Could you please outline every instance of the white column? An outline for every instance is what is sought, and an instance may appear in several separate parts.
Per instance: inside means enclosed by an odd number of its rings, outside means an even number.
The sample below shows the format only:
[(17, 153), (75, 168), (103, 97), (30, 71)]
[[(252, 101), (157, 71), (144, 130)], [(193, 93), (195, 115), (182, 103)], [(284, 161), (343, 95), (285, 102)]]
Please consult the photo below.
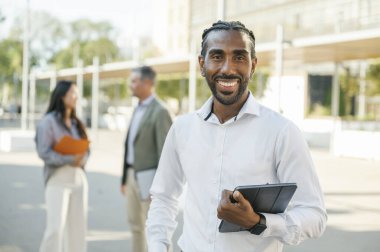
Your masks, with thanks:
[(78, 60), (77, 65), (77, 75), (76, 82), (78, 90), (78, 98), (76, 108), (77, 117), (81, 119), (83, 122), (85, 121), (83, 117), (83, 105), (82, 101), (83, 97), (83, 62), (82, 60)]
[(179, 108), (178, 106), (179, 110), (177, 111), (180, 115), (181, 114), (184, 112), (183, 103), (183, 99), (185, 95), (186, 83), (186, 78), (182, 73), (180, 83), (180, 91), (179, 104)]
[(263, 88), (264, 84), (263, 81), (264, 83), (263, 73), (260, 71), (259, 71), (255, 73), (257, 80), (257, 98), (260, 99), (263, 97), (263, 92), (264, 92)]
[(358, 117), (361, 119), (365, 117), (366, 111), (366, 98), (365, 94), (366, 86), (366, 77), (367, 63), (366, 61), (362, 61), (360, 65), (360, 75), (359, 92), (358, 111)]
[(281, 90), (283, 70), (283, 42), (284, 38), (283, 33), (283, 28), (282, 24), (277, 26), (276, 37), (276, 44), (277, 42), (276, 49), (275, 68), (277, 78), (278, 94), (278, 104), (277, 108), (279, 113), (283, 112), (282, 111), (281, 96)]
[(197, 62), (196, 51), (196, 47), (195, 49), (196, 44), (194, 39), (192, 39), (191, 44), (191, 51), (189, 57), (189, 83), (189, 112), (191, 112), (195, 110), (196, 104), (196, 70)]
[(29, 0), (27, 0), (26, 10), (24, 24), (23, 50), (23, 65), (22, 74), (23, 72), (22, 79), (22, 98), (21, 119), (21, 127), (24, 131), (25, 130), (27, 129), (28, 105), (28, 86), (29, 64)]
[(339, 116), (339, 98), (340, 94), (339, 75), (339, 65), (336, 61), (334, 67), (334, 71), (332, 87), (332, 102), (331, 100), (332, 105), (333, 127), (331, 132), (330, 141), (330, 153), (334, 154), (338, 153), (336, 141), (336, 135), (339, 134), (340, 129)]
[(96, 133), (98, 129), (98, 109), (99, 89), (99, 58), (94, 56), (93, 61), (93, 66), (92, 85), (92, 99), (91, 118), (91, 128), (94, 133)]
[(29, 103), (29, 109), (30, 107), (29, 116), (29, 124), (28, 128), (30, 129), (34, 129), (35, 125), (34, 126), (35, 114), (36, 111), (35, 111), (36, 85), (36, 77), (34, 72), (31, 72), (30, 77), (30, 89), (29, 98), (30, 96)]
[(223, 20), (221, 21), (225, 20), (225, 0), (218, 0), (217, 7), (218, 20)]
[(51, 93), (55, 87), (57, 83), (57, 73), (55, 67), (50, 77), (50, 84), (49, 89)]
[(340, 64), (336, 63), (334, 65), (334, 72), (332, 90), (332, 112), (332, 116), (335, 118), (339, 116), (339, 97), (340, 93), (339, 82), (339, 65)]

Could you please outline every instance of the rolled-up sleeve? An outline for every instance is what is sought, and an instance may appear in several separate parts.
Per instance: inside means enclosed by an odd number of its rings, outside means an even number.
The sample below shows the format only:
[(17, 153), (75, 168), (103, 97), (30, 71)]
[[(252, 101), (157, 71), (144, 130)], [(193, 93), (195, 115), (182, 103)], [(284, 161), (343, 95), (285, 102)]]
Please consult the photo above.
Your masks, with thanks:
[(174, 126), (172, 126), (166, 139), (159, 164), (150, 192), (152, 196), (152, 200), (148, 214), (146, 232), (147, 230), (148, 247), (150, 252), (166, 252), (171, 243), (171, 238), (177, 225), (175, 219), (178, 213), (179, 207), (179, 201), (178, 199), (182, 193), (184, 184), (185, 183), (184, 178), (183, 171), (181, 167), (178, 155), (176, 151), (175, 134)]
[(327, 218), (324, 202), (323, 195), (313, 162), (306, 142), (303, 137), (301, 132), (293, 123), (288, 123), (281, 131), (278, 136), (275, 149), (275, 153), (277, 173), (280, 182), (293, 182), (297, 183), (297, 189), (293, 197), (291, 204), (285, 213), (277, 214), (264, 214), (267, 220), (267, 228), (263, 234), (264, 237), (275, 237), (285, 244), (295, 245), (309, 238), (316, 238), (321, 236), (325, 230)]
[(68, 164), (72, 164), (74, 161), (74, 155), (61, 155), (53, 150), (54, 143), (55, 145), (51, 122), (48, 120), (44, 120), (38, 125), (36, 135), (36, 142), (37, 152), (39, 156), (44, 162), (44, 163), (50, 167), (59, 167)]

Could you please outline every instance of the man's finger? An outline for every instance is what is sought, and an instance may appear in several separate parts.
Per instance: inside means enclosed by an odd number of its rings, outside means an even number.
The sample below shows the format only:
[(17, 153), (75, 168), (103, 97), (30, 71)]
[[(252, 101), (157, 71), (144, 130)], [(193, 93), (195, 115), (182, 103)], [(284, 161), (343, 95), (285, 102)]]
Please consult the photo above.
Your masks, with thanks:
[(229, 198), (232, 193), (233, 192), (225, 189), (222, 191), (222, 199), (225, 198)]
[(233, 197), (235, 200), (236, 201), (240, 203), (244, 201), (245, 200), (242, 194), (238, 191), (234, 191), (233, 196)]

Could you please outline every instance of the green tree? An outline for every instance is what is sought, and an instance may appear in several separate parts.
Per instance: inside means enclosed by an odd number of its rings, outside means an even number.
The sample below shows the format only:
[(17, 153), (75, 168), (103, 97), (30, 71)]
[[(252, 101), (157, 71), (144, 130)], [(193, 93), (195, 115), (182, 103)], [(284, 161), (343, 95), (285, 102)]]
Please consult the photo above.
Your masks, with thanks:
[(339, 114), (342, 116), (349, 116), (347, 115), (354, 116), (355, 114), (355, 104), (356, 104), (355, 100), (357, 95), (358, 95), (359, 89), (359, 83), (358, 76), (353, 75), (350, 68), (346, 67), (345, 69), (344, 67), (345, 73), (346, 74), (341, 75), (340, 78), (340, 109)]
[(50, 60), (53, 63), (59, 68), (75, 67), (78, 59), (82, 59), (85, 65), (91, 65), (93, 61), (93, 56), (98, 56), (101, 64), (118, 60), (121, 51), (114, 41), (113, 28), (108, 22), (93, 22), (86, 19), (82, 19), (70, 23), (68, 29), (69, 44), (56, 53)]
[[(22, 42), (16, 40), (10, 39), (6, 39), (0, 42), (0, 91), (1, 101), (8, 101), (10, 96), (13, 96), (14, 92), (18, 92), (12, 87), (17, 86), (19, 79), (20, 75), (21, 77), (22, 67), (21, 69), (22, 63)], [(2, 93), (3, 87), (7, 87), (5, 88), (11, 91), (9, 92)], [(5, 106), (9, 104), (1, 104)], [(18, 85), (19, 88), (22, 85)]]
[(269, 72), (265, 71), (260, 71), (256, 73), (255, 73), (253, 78), (251, 78), (248, 84), (248, 87), (255, 97), (260, 98), (264, 95), (265, 90), (267, 86), (267, 81), (269, 76)]
[(375, 96), (380, 95), (380, 60), (368, 66), (367, 77), (368, 83), (366, 91), (366, 95), (371, 96)]
[(117, 45), (113, 41), (108, 38), (101, 38), (94, 40), (81, 43), (74, 41), (65, 48), (59, 51), (52, 57), (50, 61), (55, 64), (58, 69), (63, 68), (75, 67), (76, 59), (82, 59), (85, 65), (91, 65), (93, 62), (93, 57), (98, 55), (100, 63), (101, 64), (107, 63), (115, 61), (119, 59), (119, 49)]
[[(48, 13), (41, 11), (34, 11), (30, 13), (29, 36), (30, 54), (33, 55), (33, 59), (37, 59), (34, 63), (39, 66), (46, 66), (49, 62), (50, 58), (60, 50), (67, 44), (67, 36), (65, 28), (63, 23), (57, 18), (53, 16)], [(9, 33), (8, 37), (15, 40), (22, 41), (24, 34), (24, 29), (23, 24), (25, 16), (18, 16), (14, 21)]]
[(84, 42), (95, 40), (106, 37), (107, 38), (114, 38), (114, 29), (110, 23), (104, 21), (98, 22), (94, 22), (90, 20), (86, 19), (80, 19), (74, 21), (69, 24), (69, 36), (71, 41)]
[[(82, 58), (86, 65), (92, 64), (93, 56), (99, 56), (101, 64), (119, 59), (120, 51), (118, 47), (114, 41), (116, 41), (116, 31), (109, 22), (96, 22), (86, 19), (77, 20), (70, 23), (62, 23), (60, 20), (46, 12), (32, 12), (30, 19), (30, 51), (38, 61), (37, 65), (44, 67), (48, 64), (55, 64), (57, 69), (72, 67), (76, 66), (77, 60)], [(10, 30), (9, 37), (15, 40), (23, 41), (23, 20), (25, 17), (21, 16), (16, 18), (13, 25)]]
[(21, 69), (22, 63), (22, 42), (17, 40), (11, 39), (6, 39), (0, 42), (0, 75), (3, 82), (12, 82), (14, 77), (14, 73), (21, 75), (22, 67)]
[(124, 79), (116, 78), (114, 79), (107, 79), (102, 81), (101, 91), (104, 93), (106, 97), (107, 97), (114, 102), (118, 102), (123, 101), (129, 95), (129, 91), (126, 84)]
[(99, 58), (100, 64), (112, 62), (118, 59), (119, 51), (119, 49), (117, 45), (110, 39), (105, 37), (101, 37), (96, 40), (87, 42), (88, 43), (84, 44), (83, 48), (80, 55), (86, 64), (92, 64), (93, 58), (93, 56), (98, 56)]

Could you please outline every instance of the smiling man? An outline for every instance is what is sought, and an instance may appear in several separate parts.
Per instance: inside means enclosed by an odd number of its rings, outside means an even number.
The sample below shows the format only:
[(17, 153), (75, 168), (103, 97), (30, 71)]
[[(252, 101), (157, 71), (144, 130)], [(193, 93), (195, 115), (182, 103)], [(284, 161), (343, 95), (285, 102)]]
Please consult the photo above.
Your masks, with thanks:
[[(178, 199), (187, 183), (187, 191), (184, 212), (184, 225), (182, 234), (178, 243), (183, 252), (201, 252), (254, 251), (267, 252), (282, 251), (284, 244), (298, 244), (306, 239), (319, 237), (324, 231), (327, 217), (321, 189), (307, 145), (300, 131), (294, 124), (277, 113), (259, 104), (247, 88), (249, 79), (253, 76), (257, 63), (254, 34), (239, 22), (224, 22), (220, 21), (204, 31), (202, 38), (202, 49), (199, 61), (202, 76), (206, 79), (213, 95), (198, 111), (178, 118), (169, 131), (162, 153), (158, 169), (151, 189), (152, 201), (148, 215), (147, 230), (149, 251), (154, 252), (168, 251), (172, 234), (177, 224), (175, 220), (178, 210)], [(235, 187), (241, 185), (258, 185), (267, 183), (297, 183), (298, 188), (286, 212), (279, 214), (256, 213), (246, 199), (238, 192), (231, 192)], [(242, 226), (246, 231), (230, 233), (220, 233), (218, 229), (221, 219)]]

